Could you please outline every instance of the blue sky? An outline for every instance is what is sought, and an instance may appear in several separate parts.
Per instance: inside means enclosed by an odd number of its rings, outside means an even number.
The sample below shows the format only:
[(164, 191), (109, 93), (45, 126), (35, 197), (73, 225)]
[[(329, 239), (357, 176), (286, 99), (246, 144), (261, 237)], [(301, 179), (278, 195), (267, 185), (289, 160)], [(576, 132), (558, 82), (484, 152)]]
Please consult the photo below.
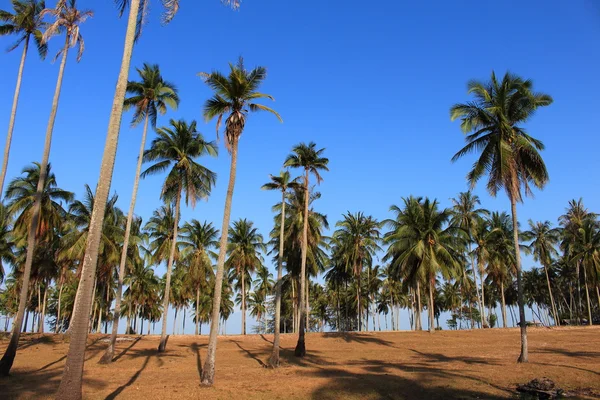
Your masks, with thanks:
[[(197, 119), (206, 138), (215, 139), (215, 122), (204, 123), (200, 109), (211, 93), (196, 75), (199, 71), (227, 70), (227, 63), (243, 55), (248, 66), (261, 65), (268, 67), (268, 78), (262, 90), (277, 98), (272, 105), (284, 117), (283, 125), (268, 114), (250, 116), (241, 141), (232, 218), (250, 218), (266, 237), (272, 226), (271, 206), (279, 199), (278, 194), (259, 190), (271, 173), (276, 174), (293, 144), (314, 140), (330, 159), (330, 172), (325, 173), (316, 209), (328, 215), (332, 227), (345, 211), (363, 211), (380, 219), (387, 218), (389, 206), (411, 194), (438, 198), (447, 207), (450, 198), (467, 188), (465, 177), (473, 158), (451, 164), (450, 157), (465, 143), (458, 123), (449, 121), (449, 106), (467, 100), (466, 83), (470, 78), (487, 79), (493, 68), (499, 75), (508, 70), (534, 80), (534, 88), (554, 96), (554, 104), (538, 112), (526, 129), (546, 144), (544, 155), (551, 178), (547, 188), (519, 207), (519, 220), (556, 220), (571, 199), (582, 197), (589, 208), (600, 211), (597, 149), (600, 144), (598, 123), (600, 72), (600, 5), (592, 0), (570, 1), (441, 2), (406, 2), (245, 0), (239, 11), (232, 11), (216, 0), (195, 1), (183, 0), (178, 16), (166, 27), (159, 25), (160, 1), (153, 0), (148, 22), (133, 55), (132, 66), (141, 66), (142, 62), (158, 63), (165, 78), (177, 84), (182, 101), (178, 110), (158, 119), (161, 126), (171, 118)], [(125, 19), (119, 19), (111, 1), (78, 0), (79, 8), (92, 8), (96, 15), (80, 28), (87, 46), (81, 63), (69, 56), (50, 158), (60, 186), (82, 196), (85, 184), (96, 186), (111, 104), (122, 53)], [(32, 50), (26, 63), (7, 180), (14, 178), (27, 163), (39, 161), (58, 68), (51, 55), (43, 63)], [(112, 187), (119, 195), (119, 206), (128, 209), (141, 128), (129, 129), (130, 115), (124, 115)], [(183, 211), (182, 219), (210, 220), (220, 227), (230, 159), (221, 143), (219, 158), (200, 160), (219, 175), (211, 198)], [(20, 51), (0, 54), (0, 129), (7, 129)], [(142, 181), (135, 213), (147, 219), (160, 204), (161, 175)], [(476, 190), (487, 209), (510, 211), (506, 196), (490, 199), (482, 184)], [(240, 331), (237, 313), (228, 322), (228, 332)], [(49, 54), (54, 54), (63, 40), (52, 39)], [(1, 49), (12, 44), (11, 38), (0, 38)], [(10, 1), (1, 0), (0, 9), (10, 9)]]

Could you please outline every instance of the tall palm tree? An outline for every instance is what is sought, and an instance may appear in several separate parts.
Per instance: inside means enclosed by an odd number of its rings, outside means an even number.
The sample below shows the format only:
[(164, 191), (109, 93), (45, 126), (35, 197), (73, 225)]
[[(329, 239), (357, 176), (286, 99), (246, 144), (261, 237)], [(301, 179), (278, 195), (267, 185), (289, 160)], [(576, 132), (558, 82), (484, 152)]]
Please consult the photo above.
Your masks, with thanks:
[[(40, 14), (40, 18), (49, 13), (56, 19), (48, 28), (41, 39), (45, 43), (51, 37), (61, 31), (66, 31), (66, 37), (64, 46), (57, 56), (62, 53), (62, 57), (46, 133), (45, 141), (33, 210), (33, 215), (29, 229), (26, 258), (23, 277), (24, 281), (22, 287), (23, 311), (27, 297), (27, 293), (30, 273), (34, 255), (36, 242), (35, 233), (37, 229), (44, 184), (48, 173), (46, 169), (48, 163), (53, 130), (57, 111), (65, 65), (69, 48), (78, 45), (79, 49), (77, 60), (81, 58), (84, 48), (83, 39), (79, 32), (79, 25), (94, 14), (90, 11), (80, 11), (75, 8), (75, 0), (70, 0), (68, 4), (65, 0), (59, 0), (55, 9), (45, 9)], [(13, 337), (0, 364), (0, 374), (8, 374), (12, 365), (18, 344), (19, 335), (17, 332)], [(15, 324), (15, 332), (21, 328), (16, 326), (23, 321), (17, 316), (17, 324)]]
[(309, 197), (310, 186), (309, 185), (309, 175), (311, 174), (315, 177), (318, 185), (323, 180), (319, 171), (328, 171), (328, 159), (322, 156), (324, 148), (317, 150), (314, 141), (307, 144), (301, 143), (292, 148), (292, 153), (288, 155), (284, 163), (284, 167), (299, 168), (304, 169), (304, 210), (303, 223), (301, 267), (300, 284), (300, 306), (301, 310), (300, 315), (299, 335), (297, 344), (295, 350), (295, 356), (302, 357), (306, 356), (305, 339), (305, 310), (304, 305), (306, 301), (305, 297), (306, 275), (306, 264), (308, 241), (308, 219)]
[(9, 35), (18, 35), (17, 41), (7, 51), (15, 50), (22, 43), (24, 43), (23, 50), (19, 67), (9, 124), (3, 159), (2, 169), (0, 173), (0, 199), (2, 197), (9, 156), (21, 85), (26, 56), (28, 51), (30, 40), (32, 36), (41, 59), (45, 59), (47, 52), (47, 45), (43, 39), (42, 31), (47, 25), (43, 20), (42, 12), (45, 8), (45, 1), (41, 0), (12, 0), (12, 4), (14, 13), (0, 9), (0, 20), (3, 22), (0, 26), (0, 36)]
[(227, 268), (235, 272), (238, 282), (241, 282), (241, 311), (242, 315), (241, 328), (242, 335), (246, 335), (246, 286), (245, 284), (247, 279), (251, 281), (250, 277), (253, 272), (262, 265), (263, 259), (261, 252), (266, 252), (263, 237), (253, 225), (253, 222), (245, 219), (241, 219), (234, 222), (229, 232), (227, 254), (228, 252), (228, 258), (225, 264)]
[(532, 242), (525, 248), (533, 254), (534, 260), (541, 263), (544, 268), (547, 282), (549, 296), (551, 301), (552, 312), (555, 324), (559, 325), (560, 321), (552, 292), (549, 275), (549, 270), (553, 262), (553, 257), (558, 255), (556, 248), (560, 241), (560, 230), (552, 227), (551, 221), (535, 222), (528, 220), (530, 230), (522, 233), (523, 240)]
[(12, 231), (13, 229), (13, 219), (4, 203), (0, 202), (0, 283), (4, 282), (5, 273), (3, 265), (5, 263), (13, 265), (15, 261), (14, 249), (15, 245)]
[[(200, 295), (202, 289), (208, 290), (208, 285), (212, 272), (212, 261), (218, 257), (213, 249), (218, 247), (218, 238), (219, 232), (212, 224), (207, 222), (201, 223), (196, 219), (192, 219), (191, 222), (186, 222), (181, 231), (181, 242), (183, 257), (186, 259), (189, 266), (188, 276), (192, 285), (196, 292), (195, 309), (197, 313), (200, 309)], [(196, 327), (195, 334), (199, 335), (199, 329), (200, 319), (197, 314), (195, 319)]]
[(125, 234), (120, 263), (111, 338), (108, 346), (103, 356), (100, 360), (101, 365), (112, 362), (118, 329), (118, 324), (120, 317), (120, 307), (122, 290), (132, 219), (133, 221), (136, 200), (147, 133), (148, 123), (150, 122), (153, 128), (156, 128), (157, 115), (166, 113), (168, 107), (174, 109), (178, 108), (179, 100), (176, 87), (171, 83), (164, 80), (157, 65), (144, 64), (143, 69), (136, 69), (140, 77), (140, 82), (130, 81), (127, 85), (127, 92), (133, 95), (125, 100), (124, 110), (135, 109), (131, 126), (135, 126), (144, 120), (144, 124), (132, 194), (125, 230)]
[(370, 267), (375, 253), (381, 249), (378, 244), (380, 241), (380, 232), (381, 224), (371, 216), (366, 216), (361, 212), (354, 214), (348, 212), (342, 221), (339, 221), (336, 225), (339, 229), (334, 232), (334, 238), (341, 244), (342, 252), (342, 256), (346, 264), (346, 269), (351, 269), (357, 284), (356, 300), (357, 304), (357, 322), (358, 330), (362, 331), (362, 317), (361, 294), (362, 289), (361, 278), (364, 266)]
[(150, 149), (144, 152), (143, 161), (155, 163), (142, 172), (142, 177), (159, 173), (171, 168), (163, 186), (161, 196), (166, 203), (175, 203), (175, 214), (172, 235), (172, 242), (167, 266), (166, 285), (164, 299), (163, 325), (160, 345), (158, 349), (161, 352), (165, 350), (166, 342), (166, 322), (168, 313), (170, 282), (177, 241), (181, 201), (182, 197), (185, 191), (185, 203), (194, 207), (197, 200), (208, 197), (216, 180), (216, 174), (195, 161), (196, 158), (207, 155), (212, 156), (217, 156), (217, 148), (214, 142), (207, 142), (196, 129), (196, 120), (189, 124), (182, 120), (177, 121), (170, 119), (170, 126), (157, 129), (157, 137), (152, 142)]
[(202, 385), (211, 386), (214, 382), (216, 351), (220, 312), (223, 279), (232, 199), (234, 190), (237, 165), (237, 156), (239, 140), (245, 126), (247, 116), (249, 112), (266, 111), (273, 114), (281, 121), (279, 114), (271, 108), (254, 102), (258, 99), (267, 99), (274, 100), (272, 96), (257, 91), (266, 78), (266, 68), (259, 66), (250, 71), (246, 70), (241, 57), (236, 64), (229, 64), (230, 70), (228, 77), (216, 71), (209, 73), (199, 73), (206, 83), (214, 92), (214, 96), (205, 102), (203, 114), (206, 121), (217, 118), (216, 130), (218, 135), (223, 117), (226, 116), (225, 125), (225, 145), (231, 155), (230, 175), (225, 202), (217, 267), (208, 351), (201, 378)]
[(466, 135), (467, 145), (454, 155), (451, 160), (455, 161), (470, 153), (480, 152), (480, 155), (467, 177), (472, 189), (485, 174), (489, 175), (487, 187), (490, 194), (495, 197), (500, 189), (504, 189), (511, 203), (515, 249), (515, 258), (519, 303), (519, 313), (521, 329), (521, 352), (518, 362), (527, 362), (528, 358), (526, 322), (524, 304), (516, 204), (523, 201), (522, 191), (531, 195), (531, 187), (543, 188), (549, 179), (545, 164), (539, 152), (544, 149), (543, 143), (529, 135), (522, 126), (539, 107), (550, 105), (553, 100), (549, 95), (533, 92), (533, 82), (507, 72), (500, 82), (492, 71), (491, 81), (487, 82), (472, 81), (468, 82), (468, 92), (474, 95), (475, 100), (465, 104), (455, 104), (450, 111), (452, 121), (461, 118), (461, 129)]
[(285, 210), (286, 196), (289, 189), (296, 189), (299, 185), (294, 178), (292, 181), (289, 171), (282, 171), (279, 176), (275, 176), (271, 175), (271, 181), (262, 186), (262, 190), (277, 190), (282, 192), (282, 203), (280, 226), (278, 265), (275, 299), (275, 310), (274, 337), (272, 353), (269, 360), (269, 364), (274, 368), (278, 368), (280, 361), (279, 353), (280, 339), (281, 303), (281, 294), (282, 274), (284, 251), (284, 243), (285, 221), (286, 215)]
[[(477, 275), (475, 271), (475, 256), (472, 250), (473, 236), (475, 230), (477, 226), (481, 221), (483, 217), (489, 214), (488, 211), (479, 207), (481, 203), (479, 196), (473, 195), (471, 191), (460, 192), (457, 198), (452, 199), (453, 206), (452, 209), (452, 223), (462, 229), (465, 233), (468, 239), (468, 250), (474, 274), (475, 286), (481, 315), (484, 316), (483, 300), (483, 296), (479, 290), (477, 279)], [(468, 268), (463, 268), (463, 281), (468, 282), (466, 275)], [(483, 270), (480, 266), (479, 270), (481, 279)], [(481, 282), (483, 286), (483, 280)]]

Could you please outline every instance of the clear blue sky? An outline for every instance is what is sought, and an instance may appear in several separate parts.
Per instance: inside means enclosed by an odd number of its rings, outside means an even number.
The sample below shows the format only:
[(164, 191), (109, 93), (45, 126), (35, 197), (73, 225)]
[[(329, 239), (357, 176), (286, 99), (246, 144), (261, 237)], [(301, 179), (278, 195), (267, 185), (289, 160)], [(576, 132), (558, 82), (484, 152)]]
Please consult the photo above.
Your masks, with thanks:
[[(333, 226), (344, 212), (361, 210), (380, 219), (387, 218), (389, 206), (411, 194), (438, 198), (447, 207), (451, 197), (468, 188), (464, 179), (473, 159), (450, 163), (450, 157), (465, 143), (458, 122), (451, 123), (448, 110), (452, 104), (467, 100), (466, 83), (471, 78), (487, 79), (493, 68), (499, 75), (508, 70), (534, 80), (535, 89), (553, 95), (555, 104), (539, 111), (526, 128), (546, 144), (545, 158), (551, 179), (546, 189), (518, 208), (522, 225), (529, 219), (556, 221), (570, 199), (582, 197), (589, 208), (600, 211), (598, 162), (600, 94), (600, 4), (592, 0), (568, 1), (509, 1), (501, 2), (463, 1), (406, 2), (245, 0), (235, 13), (216, 0), (182, 1), (179, 13), (169, 26), (160, 26), (160, 1), (152, 0), (149, 21), (133, 54), (132, 66), (140, 66), (143, 62), (158, 63), (165, 78), (177, 84), (182, 99), (180, 109), (158, 119), (161, 126), (171, 118), (199, 119), (199, 128), (209, 140), (215, 138), (215, 124), (202, 122), (201, 109), (210, 92), (196, 75), (199, 71), (226, 70), (227, 64), (243, 54), (248, 66), (265, 65), (270, 73), (262, 90), (276, 97), (273, 107), (284, 117), (283, 125), (269, 115), (251, 115), (241, 140), (232, 219), (243, 217), (253, 220), (266, 237), (272, 226), (271, 206), (279, 199), (277, 194), (259, 190), (271, 173), (276, 174), (293, 144), (312, 140), (326, 149), (331, 171), (325, 175), (316, 209), (327, 214)], [(81, 27), (87, 48), (79, 65), (70, 54), (54, 133), (51, 160), (59, 185), (82, 196), (84, 183), (96, 186), (112, 98), (121, 58), (126, 19), (118, 19), (112, 1), (78, 0), (79, 7), (93, 9), (96, 15)], [(32, 50), (27, 58), (7, 180), (13, 179), (28, 162), (39, 161), (59, 63), (50, 62), (62, 39), (52, 39), (48, 59), (43, 63)], [(129, 129), (130, 115), (124, 115), (112, 189), (119, 194), (119, 206), (127, 210), (142, 127)], [(211, 199), (183, 212), (183, 220), (194, 218), (212, 221), (220, 228), (230, 158), (222, 146), (220, 158), (201, 161), (219, 174)], [(7, 128), (20, 54), (20, 50), (0, 54), (0, 131)], [(142, 180), (136, 212), (145, 219), (160, 205), (159, 194), (163, 176)], [(487, 209), (510, 210), (506, 197), (489, 198), (483, 185), (476, 189)], [(229, 320), (228, 331), (239, 331), (239, 314)], [(13, 39), (0, 38), (0, 47), (7, 48)], [(0, 9), (10, 9), (10, 1), (0, 0)]]

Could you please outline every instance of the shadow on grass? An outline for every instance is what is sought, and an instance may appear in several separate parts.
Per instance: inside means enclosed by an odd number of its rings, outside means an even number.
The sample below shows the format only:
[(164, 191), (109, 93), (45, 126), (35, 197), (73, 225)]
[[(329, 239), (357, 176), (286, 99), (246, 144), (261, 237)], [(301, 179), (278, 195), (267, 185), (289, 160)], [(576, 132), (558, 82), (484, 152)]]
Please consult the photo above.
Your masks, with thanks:
[(128, 387), (132, 385), (136, 381), (147, 366), (152, 355), (147, 355), (145, 360), (140, 369), (130, 378), (128, 382), (121, 386), (116, 389), (106, 397), (106, 400), (112, 400), (116, 398)]
[(139, 336), (127, 347), (112, 360), (112, 362), (115, 362), (121, 358), (138, 343), (142, 338), (143, 337)]
[[(24, 399), (49, 398), (57, 391), (62, 377), (63, 369), (59, 368), (39, 372), (23, 371), (18, 371), (9, 377), (0, 379), (0, 398), (5, 399), (23, 398)], [(94, 390), (100, 390), (108, 385), (104, 381), (90, 377), (85, 377), (85, 386)]]
[(335, 338), (340, 338), (349, 343), (373, 344), (391, 347), (395, 347), (392, 342), (383, 339), (375, 336), (371, 334), (366, 334), (358, 332), (331, 332), (329, 333), (322, 333), (324, 339)]
[(482, 358), (459, 356), (447, 356), (443, 354), (435, 353), (427, 353), (419, 351), (412, 349), (408, 349), (417, 354), (421, 357), (424, 358), (425, 362), (447, 362), (449, 363), (459, 361), (471, 365), (475, 364), (488, 365), (498, 365), (498, 363), (494, 361), (488, 359)]
[[(97, 345), (101, 338), (98, 338), (93, 341), (86, 346), (86, 354), (88, 354), (88, 357), (84, 360), (87, 361), (96, 356), (97, 356), (102, 349), (95, 349), (95, 351), (90, 352), (91, 349)], [(34, 371), (34, 373), (37, 372), (47, 369), (59, 363), (67, 358), (67, 354), (65, 354), (65, 355), (54, 361), (50, 363), (45, 365), (37, 370)]]
[(600, 361), (600, 352), (596, 351), (574, 351), (565, 349), (557, 348), (544, 348), (540, 349), (536, 349), (531, 351), (531, 353), (550, 354), (554, 355), (558, 354), (569, 357), (578, 358), (599, 358)]
[(235, 344), (238, 348), (247, 354), (247, 356), (255, 360), (261, 367), (266, 368), (267, 368), (267, 365), (255, 354), (241, 346), (238, 341), (231, 339), (230, 340), (231, 342)]
[(206, 345), (200, 345), (196, 343), (191, 344), (191, 348), (196, 355), (196, 359), (197, 369), (199, 377), (199, 381), (201, 381), (202, 371), (202, 362), (200, 352), (200, 348), (202, 347), (206, 347)]

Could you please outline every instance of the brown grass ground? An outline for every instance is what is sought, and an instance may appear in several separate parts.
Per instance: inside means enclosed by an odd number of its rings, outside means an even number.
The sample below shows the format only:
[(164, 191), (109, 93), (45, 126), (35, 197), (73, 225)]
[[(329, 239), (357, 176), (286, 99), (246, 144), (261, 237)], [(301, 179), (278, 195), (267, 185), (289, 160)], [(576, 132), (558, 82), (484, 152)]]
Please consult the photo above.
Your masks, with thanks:
[[(110, 367), (97, 364), (106, 344), (100, 341), (105, 335), (91, 335), (86, 355), (84, 399), (237, 399), (428, 399), (432, 398), (491, 399), (515, 397), (515, 385), (544, 375), (555, 381), (559, 387), (592, 397), (600, 395), (600, 328), (529, 329), (530, 364), (517, 364), (519, 334), (517, 329), (500, 329), (467, 331), (359, 333), (349, 334), (307, 334), (308, 356), (301, 360), (293, 356), (296, 335), (282, 335), (282, 368), (274, 370), (263, 367), (271, 351), (272, 335), (227, 336), (219, 338), (216, 382), (213, 388), (202, 388), (199, 384), (200, 371), (206, 351), (207, 337), (171, 336), (165, 353), (158, 355), (155, 350), (160, 338), (156, 336), (144, 337), (137, 341), (119, 342), (117, 349), (117, 359)], [(24, 335), (10, 378), (0, 378), (0, 398), (7, 399), (51, 398), (59, 384), (68, 346), (61, 336)], [(0, 351), (4, 351), (8, 341), (5, 336), (0, 342)]]

